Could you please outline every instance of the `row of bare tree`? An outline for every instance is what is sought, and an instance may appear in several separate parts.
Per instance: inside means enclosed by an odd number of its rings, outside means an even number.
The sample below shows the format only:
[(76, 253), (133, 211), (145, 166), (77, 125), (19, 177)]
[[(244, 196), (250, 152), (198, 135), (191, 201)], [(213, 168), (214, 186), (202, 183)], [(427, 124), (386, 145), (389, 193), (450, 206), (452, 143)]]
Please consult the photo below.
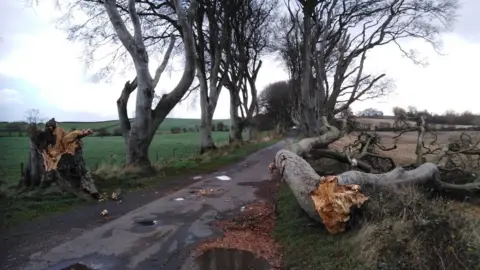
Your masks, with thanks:
[[(61, 24), (69, 31), (71, 40), (86, 42), (86, 62), (93, 61), (105, 45), (116, 48), (111, 55), (111, 60), (98, 74), (103, 76), (111, 74), (120, 63), (132, 63), (136, 73), (134, 79), (126, 82), (117, 103), (119, 117), (126, 148), (126, 166), (149, 166), (148, 149), (158, 127), (175, 106), (184, 99), (194, 90), (199, 89), (199, 98), (201, 110), (201, 152), (216, 148), (212, 136), (212, 120), (222, 88), (227, 89), (230, 93), (230, 142), (241, 141), (243, 130), (251, 125), (251, 119), (258, 108), (256, 99), (257, 93), (255, 82), (262, 64), (261, 56), (267, 52), (271, 38), (278, 4), (273, 0), (167, 0), (163, 1), (141, 0), (79, 0), (68, 6), (69, 13), (61, 20)], [(176, 52), (183, 54), (185, 64), (181, 78), (176, 86), (167, 94), (160, 94), (158, 84), (172, 57)], [(128, 118), (127, 107), (130, 95), (136, 90), (136, 103), (133, 117)], [(150, 73), (150, 59), (159, 57), (163, 51), (163, 57), (154, 73)], [(84, 13), (86, 20), (79, 21), (75, 13)]]
[[(70, 38), (86, 42), (86, 62), (94, 60), (100, 48), (105, 53), (105, 45), (116, 48), (111, 55), (113, 59), (99, 74), (109, 74), (120, 61), (127, 59), (126, 63), (132, 63), (137, 76), (126, 83), (117, 102), (119, 118), (126, 147), (126, 163), (130, 166), (149, 166), (148, 149), (156, 130), (172, 109), (194, 89), (199, 89), (201, 113), (201, 152), (215, 148), (212, 138), (212, 119), (222, 87), (230, 91), (230, 141), (242, 141), (242, 130), (252, 125), (252, 118), (258, 111), (256, 81), (262, 63), (261, 56), (272, 51), (279, 52), (286, 64), (293, 89), (291, 103), (285, 105), (289, 119), (283, 125), (294, 123), (300, 126), (304, 134), (309, 137), (321, 135), (335, 114), (347, 110), (353, 102), (386, 94), (391, 90), (392, 82), (382, 74), (365, 74), (364, 65), (368, 52), (377, 47), (391, 43), (398, 45), (399, 51), (415, 60), (399, 43), (402, 39), (413, 38), (422, 39), (436, 46), (440, 33), (450, 25), (456, 8), (456, 0), (423, 1), (415, 0), (289, 0), (283, 6), (274, 0), (166, 0), (162, 1), (144, 0), (79, 0), (68, 6), (69, 13), (60, 21), (69, 30)], [(161, 76), (175, 52), (182, 52), (185, 63), (182, 76), (177, 85), (167, 94), (160, 95), (157, 90)], [(134, 122), (130, 121), (127, 112), (127, 104), (131, 93), (137, 89)], [(160, 58), (160, 51), (164, 55), (154, 73), (150, 73), (150, 58)]]
[(291, 121), (300, 126), (306, 137), (314, 137), (324, 133), (325, 128), (335, 115), (348, 109), (352, 103), (360, 100), (382, 96), (392, 91), (393, 82), (386, 78), (386, 74), (369, 74), (364, 67), (367, 56), (375, 48), (389, 44), (396, 45), (399, 51), (417, 63), (414, 50), (410, 52), (402, 46), (402, 40), (415, 38), (424, 40), (437, 48), (440, 33), (448, 28), (453, 21), (457, 6), (457, 0), (424, 1), (412, 0), (335, 0), (331, 1), (313, 0), (287, 1), (288, 16), (281, 18), (282, 31), (277, 31), (280, 42), (278, 49), (281, 53), (290, 74), (290, 82), (294, 88), (291, 115)]

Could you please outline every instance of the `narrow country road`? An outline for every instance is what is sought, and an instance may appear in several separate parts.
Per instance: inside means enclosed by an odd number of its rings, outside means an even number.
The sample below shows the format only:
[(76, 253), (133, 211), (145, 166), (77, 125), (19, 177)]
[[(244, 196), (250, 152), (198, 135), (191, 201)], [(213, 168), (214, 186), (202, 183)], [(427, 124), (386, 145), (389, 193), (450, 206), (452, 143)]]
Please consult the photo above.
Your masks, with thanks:
[[(49, 218), (33, 222), (2, 237), (0, 245), (0, 264), (4, 270), (20, 269), (31, 270), (59, 270), (76, 263), (95, 265), (101, 270), (143, 269), (181, 269), (185, 264), (189, 264), (188, 251), (201, 241), (218, 236), (220, 232), (208, 225), (213, 221), (239, 210), (243, 205), (258, 199), (255, 195), (255, 184), (269, 179), (268, 166), (275, 154), (284, 145), (283, 141), (251, 155), (244, 160), (212, 174), (202, 176), (201, 180), (185, 177), (176, 181), (185, 187), (171, 193), (161, 192), (154, 189), (126, 196), (123, 203), (112, 202), (88, 206)], [(101, 210), (106, 208), (115, 219), (105, 222), (99, 215)], [(211, 190), (212, 194), (199, 194), (198, 190)], [(141, 224), (155, 221), (154, 226)]]

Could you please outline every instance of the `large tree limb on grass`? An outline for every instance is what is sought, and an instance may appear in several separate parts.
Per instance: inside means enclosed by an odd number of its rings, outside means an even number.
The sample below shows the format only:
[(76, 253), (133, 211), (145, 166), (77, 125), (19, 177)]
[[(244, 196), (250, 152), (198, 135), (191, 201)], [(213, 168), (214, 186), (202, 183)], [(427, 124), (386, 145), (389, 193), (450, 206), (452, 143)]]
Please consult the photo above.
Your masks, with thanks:
[[(272, 167), (278, 170), (288, 185), (300, 206), (312, 219), (322, 222), (331, 233), (339, 233), (345, 230), (352, 206), (361, 207), (368, 198), (361, 193), (361, 187), (367, 185), (392, 185), (415, 184), (426, 184), (431, 183), (433, 187), (440, 191), (455, 192), (472, 195), (480, 195), (480, 182), (461, 184), (447, 183), (441, 180), (441, 171), (438, 165), (430, 162), (422, 164), (409, 172), (400, 166), (386, 173), (375, 174), (352, 170), (333, 176), (321, 177), (302, 156), (310, 156), (309, 152), (315, 153), (315, 147), (326, 146), (342, 136), (343, 131), (332, 127), (324, 134), (315, 138), (309, 138), (301, 140), (297, 143), (289, 144), (284, 149), (277, 152)], [(358, 162), (349, 160), (353, 164)]]

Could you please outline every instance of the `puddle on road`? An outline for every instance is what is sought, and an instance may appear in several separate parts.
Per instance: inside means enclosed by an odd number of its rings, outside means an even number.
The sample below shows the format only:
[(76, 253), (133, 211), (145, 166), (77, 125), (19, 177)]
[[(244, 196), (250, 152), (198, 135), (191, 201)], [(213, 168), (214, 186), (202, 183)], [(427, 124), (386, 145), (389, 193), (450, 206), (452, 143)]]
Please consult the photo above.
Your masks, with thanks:
[(215, 248), (205, 251), (197, 260), (199, 270), (242, 270), (246, 269), (257, 270), (270, 270), (270, 265), (265, 259), (256, 257), (252, 252), (234, 249)]
[(83, 264), (79, 263), (76, 263), (61, 269), (62, 270), (96, 270), (94, 269), (89, 267)]
[(136, 223), (137, 223), (144, 226), (152, 226), (156, 224), (158, 222), (155, 220), (139, 220), (141, 221), (136, 221)]

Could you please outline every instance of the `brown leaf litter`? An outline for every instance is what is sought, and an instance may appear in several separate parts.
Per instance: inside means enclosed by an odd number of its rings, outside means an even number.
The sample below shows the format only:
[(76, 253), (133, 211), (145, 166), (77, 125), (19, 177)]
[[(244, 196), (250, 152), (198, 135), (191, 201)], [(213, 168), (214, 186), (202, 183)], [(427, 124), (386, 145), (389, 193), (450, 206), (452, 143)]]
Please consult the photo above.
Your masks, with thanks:
[(200, 189), (192, 192), (193, 194), (194, 192), (196, 196), (201, 197), (209, 197), (219, 195), (226, 192), (224, 189), (223, 189), (217, 188), (219, 189)]
[(203, 243), (197, 248), (198, 256), (202, 255), (207, 250), (216, 248), (235, 249), (247, 251), (251, 252), (257, 256), (266, 259), (270, 264), (272, 270), (282, 269), (282, 257), (280, 251), (280, 245), (275, 242), (272, 235), (275, 228), (276, 217), (274, 204), (266, 202), (255, 202), (244, 207), (242, 212), (234, 218), (229, 220), (215, 221), (212, 225), (221, 229), (224, 233), (223, 237), (210, 240)]

